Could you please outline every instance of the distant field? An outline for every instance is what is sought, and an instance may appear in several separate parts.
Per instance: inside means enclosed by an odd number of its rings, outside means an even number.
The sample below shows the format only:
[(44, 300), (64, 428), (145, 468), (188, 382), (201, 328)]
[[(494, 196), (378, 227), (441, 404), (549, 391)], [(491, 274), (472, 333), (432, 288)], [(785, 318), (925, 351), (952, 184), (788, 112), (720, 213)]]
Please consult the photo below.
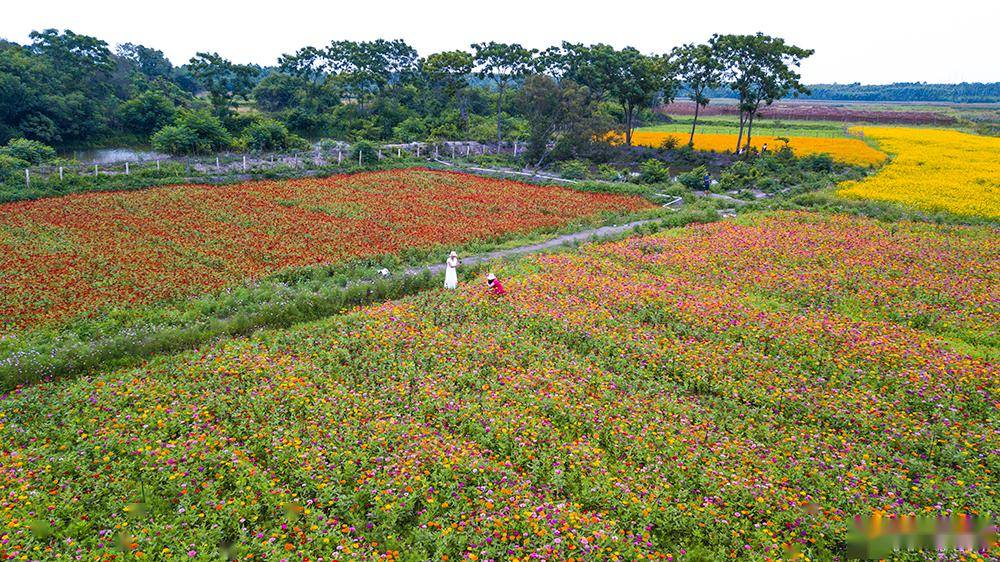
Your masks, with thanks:
[[(809, 137), (791, 137), (789, 144), (795, 155), (828, 154), (841, 163), (863, 166), (875, 166), (885, 161), (886, 155), (857, 138)], [(696, 134), (694, 144), (695, 149), (722, 152), (734, 152), (737, 140), (737, 134)], [(646, 129), (639, 129), (633, 135), (633, 143), (640, 146), (660, 147), (667, 138), (673, 137), (679, 145), (685, 144), (689, 138), (688, 134), (665, 132), (658, 132)], [(775, 150), (784, 143), (778, 138), (764, 134), (759, 135), (755, 133), (752, 139), (752, 145), (759, 149), (766, 143), (771, 151)]]
[[(844, 123), (857, 122), (893, 124), (912, 124), (951, 125), (957, 121), (954, 109), (949, 107), (919, 106), (899, 104), (869, 104), (815, 101), (811, 100), (792, 101), (780, 101), (760, 109), (759, 118), (764, 119), (788, 119), (830, 121)], [(699, 115), (707, 117), (725, 115), (738, 115), (739, 111), (734, 100), (714, 100), (707, 106), (699, 110)], [(673, 103), (656, 108), (658, 112), (670, 115), (694, 115), (695, 105), (687, 100), (678, 100)]]
[[(769, 119), (756, 120), (753, 129), (755, 134), (771, 136), (826, 137), (847, 137), (847, 126), (841, 123), (817, 121)], [(739, 130), (738, 116), (717, 116), (698, 119), (696, 133), (707, 134), (737, 134)], [(642, 128), (639, 130), (653, 132), (690, 133), (693, 117), (687, 116), (672, 116), (672, 123), (662, 123)]]
[(517, 182), (421, 169), (409, 169), (287, 181), (262, 181), (223, 186), (191, 185), (161, 187), (138, 191), (93, 193), (0, 205), (0, 335), (6, 331), (89, 313), (103, 306), (126, 307), (205, 292), (287, 268), (392, 254), (410, 249), (462, 243), (561, 225), (577, 218), (607, 211), (635, 210), (652, 205), (639, 198), (584, 193), (556, 187), (541, 187)]
[(942, 210), (958, 214), (1000, 219), (1000, 138), (979, 136), (951, 130), (917, 129), (893, 127), (865, 127), (864, 136), (875, 140), (881, 148), (894, 155), (892, 162), (877, 174), (860, 181), (843, 184), (839, 193), (847, 197), (882, 200), (909, 205), (928, 210)]

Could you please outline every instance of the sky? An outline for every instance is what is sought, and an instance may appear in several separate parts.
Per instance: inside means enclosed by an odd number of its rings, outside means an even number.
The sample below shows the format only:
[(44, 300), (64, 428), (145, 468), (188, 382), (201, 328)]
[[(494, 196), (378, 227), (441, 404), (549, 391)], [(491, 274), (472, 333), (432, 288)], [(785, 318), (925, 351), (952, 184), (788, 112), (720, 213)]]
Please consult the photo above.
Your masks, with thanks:
[(518, 42), (528, 47), (543, 48), (565, 40), (587, 43), (605, 42), (619, 48), (630, 45), (648, 53), (665, 53), (678, 44), (704, 41), (713, 33), (752, 33), (761, 31), (817, 52), (800, 66), (805, 83), (852, 83), (881, 84), (901, 81), (950, 82), (1000, 82), (1000, 46), (996, 24), (1000, 19), (1000, 0), (954, 0), (932, 2), (924, 0), (796, 0), (695, 0), (682, 2), (634, 0), (567, 1), (539, 0), (399, 0), (255, 1), (174, 0), (163, 2), (124, 0), (34, 0), (26, 2), (5, 1), (0, 11), (0, 38), (27, 44), (30, 31), (47, 28), (67, 29), (101, 38), (113, 46), (127, 41), (161, 49), (175, 65), (184, 63), (198, 51), (215, 51), (235, 62), (273, 65), (279, 56), (307, 45), (324, 46), (332, 40), (404, 39), (424, 56), (437, 51), (469, 48), (470, 43), (483, 41)]

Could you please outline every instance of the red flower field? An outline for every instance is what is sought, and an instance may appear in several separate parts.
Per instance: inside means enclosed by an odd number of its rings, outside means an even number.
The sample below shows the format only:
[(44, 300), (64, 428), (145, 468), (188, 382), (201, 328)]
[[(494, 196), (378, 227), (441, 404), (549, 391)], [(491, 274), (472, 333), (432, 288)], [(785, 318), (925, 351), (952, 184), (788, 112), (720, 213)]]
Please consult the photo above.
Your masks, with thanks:
[(1, 205), (0, 215), (0, 333), (93, 312), (105, 305), (126, 306), (207, 292), (287, 268), (391, 254), (410, 248), (428, 248), (443, 244), (459, 244), (511, 233), (558, 226), (577, 218), (606, 211), (637, 210), (652, 205), (639, 198), (585, 193), (557, 187), (541, 187), (511, 181), (423, 169), (408, 169), (285, 181), (258, 181), (226, 186), (182, 185), (127, 192), (94, 193)]

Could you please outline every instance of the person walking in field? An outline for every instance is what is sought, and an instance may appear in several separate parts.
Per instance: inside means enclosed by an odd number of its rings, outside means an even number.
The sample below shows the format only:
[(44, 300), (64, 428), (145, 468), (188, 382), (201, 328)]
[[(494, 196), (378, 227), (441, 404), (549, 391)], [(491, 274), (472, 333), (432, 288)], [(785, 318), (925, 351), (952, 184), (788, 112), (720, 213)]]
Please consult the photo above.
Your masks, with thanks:
[(447, 289), (456, 289), (458, 281), (457, 276), (457, 268), (460, 262), (459, 261), (457, 252), (452, 251), (446, 262), (446, 272), (444, 286)]
[(499, 296), (506, 294), (506, 291), (503, 286), (498, 279), (493, 273), (489, 273), (487, 277), (487, 287), (490, 292), (494, 295)]

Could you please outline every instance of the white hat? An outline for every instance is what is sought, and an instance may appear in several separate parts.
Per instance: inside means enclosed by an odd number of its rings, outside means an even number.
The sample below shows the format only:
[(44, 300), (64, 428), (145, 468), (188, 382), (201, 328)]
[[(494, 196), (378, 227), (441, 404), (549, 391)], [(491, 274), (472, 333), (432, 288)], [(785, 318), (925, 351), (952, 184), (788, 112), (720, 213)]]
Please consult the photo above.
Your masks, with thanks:
[(493, 273), (489, 273), (487, 276), (487, 280), (496, 280), (496, 277)]
[(453, 251), (450, 253), (450, 257), (456, 257), (458, 256), (457, 252)]

